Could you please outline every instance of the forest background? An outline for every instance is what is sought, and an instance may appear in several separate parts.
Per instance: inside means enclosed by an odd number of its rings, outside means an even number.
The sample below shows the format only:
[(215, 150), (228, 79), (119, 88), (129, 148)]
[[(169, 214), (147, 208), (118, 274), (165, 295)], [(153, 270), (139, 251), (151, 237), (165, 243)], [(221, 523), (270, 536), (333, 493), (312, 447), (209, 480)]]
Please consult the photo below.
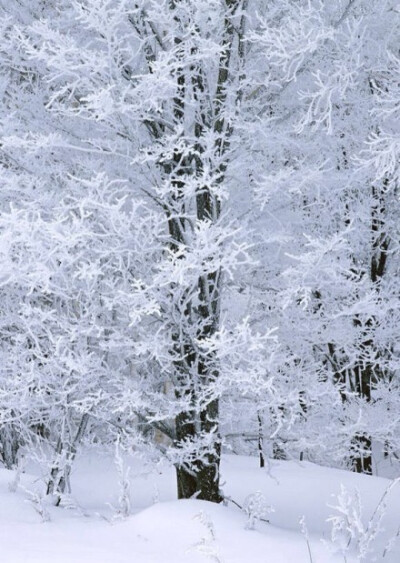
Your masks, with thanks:
[(163, 460), (176, 468), (179, 497), (220, 501), (219, 464), (222, 451), (258, 454), (262, 466), (268, 458), (299, 459), (375, 474), (383, 458), (398, 469), (400, 450), (399, 326), (400, 214), (399, 187), (399, 8), (394, 0), (283, 1), (241, 0), (14, 0), (1, 0), (0, 217), (0, 458), (7, 468), (15, 467), (23, 456), (37, 460), (46, 474), (47, 490), (58, 502), (70, 486), (70, 472), (78, 452), (94, 444), (109, 452), (116, 443), (154, 465)]

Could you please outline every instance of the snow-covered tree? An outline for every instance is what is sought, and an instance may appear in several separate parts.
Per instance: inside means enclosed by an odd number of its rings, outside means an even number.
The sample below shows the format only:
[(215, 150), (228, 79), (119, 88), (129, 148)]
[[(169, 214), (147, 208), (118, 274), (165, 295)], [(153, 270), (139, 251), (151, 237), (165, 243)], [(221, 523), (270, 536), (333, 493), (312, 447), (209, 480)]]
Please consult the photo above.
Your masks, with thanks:
[[(265, 90), (265, 117), (260, 120), (258, 147), (270, 161), (269, 171), (262, 168), (254, 174), (257, 195), (270, 224), (266, 235), (277, 250), (272, 264), (264, 259), (267, 281), (259, 280), (266, 289), (260, 298), (280, 319), (280, 339), (288, 362), (278, 376), (283, 387), (289, 385), (298, 392), (298, 416), (293, 431), (283, 435), (287, 451), (310, 449), (318, 459), (345, 461), (359, 471), (372, 472), (371, 445), (386, 442), (396, 451), (399, 420), (394, 407), (398, 400), (398, 351), (396, 331), (400, 312), (395, 280), (398, 275), (399, 155), (399, 132), (395, 114), (398, 107), (398, 10), (395, 2), (370, 2), (366, 4), (348, 1), (332, 4), (317, 2), (301, 3), (301, 8), (289, 2), (275, 3), (253, 38), (270, 65), (269, 91)], [(294, 449), (290, 441), (294, 435), (297, 445)], [(269, 124), (268, 139), (265, 131)]]
[[(178, 468), (178, 495), (220, 500), (218, 463), (221, 449), (219, 401), (226, 394), (270, 391), (267, 372), (271, 334), (253, 334), (247, 321), (235, 325), (221, 316), (224, 285), (240, 267), (251, 263), (247, 233), (237, 222), (228, 199), (237, 182), (231, 162), (240, 156), (242, 114), (240, 106), (245, 86), (247, 2), (136, 2), (93, 0), (61, 4), (51, 19), (37, 17), (9, 28), (9, 55), (14, 48), (21, 59), (20, 75), (32, 75), (40, 84), (40, 98), (35, 100), (41, 120), (31, 116), (16, 130), (4, 136), (3, 149), (18, 165), (5, 181), (19, 182), (22, 165), (31, 167), (33, 180), (40, 183), (41, 198), (33, 199), (38, 215), (30, 215), (30, 201), (19, 211), (25, 222), (5, 211), (3, 218), (28, 236), (30, 216), (34, 231), (29, 233), (39, 257), (31, 250), (33, 264), (25, 261), (28, 277), (45, 269), (49, 287), (23, 282), (22, 302), (31, 301), (28, 287), (39, 293), (33, 334), (46, 330), (45, 346), (52, 344), (61, 327), (69, 343), (65, 352), (68, 357), (76, 353), (70, 333), (75, 323), (84, 355), (65, 366), (69, 378), (73, 372), (79, 402), (90, 393), (81, 383), (91, 362), (90, 384), (107, 391), (108, 410), (126, 421), (128, 414), (142, 429), (153, 427), (167, 436), (165, 453)], [(55, 446), (57, 457), (74, 447), (75, 427), (64, 440), (65, 423)], [(53, 377), (55, 356), (53, 349), (32, 353), (43, 377), (43, 366), (50, 363)], [(74, 397), (55, 385), (48, 402), (61, 400), (68, 412), (74, 407)], [(45, 323), (42, 293), (51, 292), (50, 309), (55, 321), (54, 329)], [(67, 314), (56, 314), (61, 292)], [(86, 403), (82, 412), (95, 418), (95, 407)], [(15, 282), (19, 287), (24, 274), (17, 271)], [(15, 278), (9, 279), (5, 288), (9, 293)], [(24, 261), (24, 240), (18, 259)], [(51, 184), (60, 186), (55, 195)], [(124, 374), (120, 380), (112, 372)], [(16, 108), (18, 116), (26, 109)]]
[(395, 279), (398, 273), (398, 134), (395, 117), (398, 107), (398, 60), (395, 2), (318, 1), (204, 0), (81, 0), (57, 2), (20, 0), (18, 7), (2, 1), (0, 64), (2, 70), (0, 240), (2, 310), (0, 316), (1, 390), (0, 435), (4, 462), (13, 465), (20, 444), (49, 459), (48, 492), (65, 492), (76, 451), (84, 441), (121, 441), (153, 459), (161, 454), (177, 467), (178, 495), (220, 501), (219, 464), (223, 442), (243, 448), (243, 437), (263, 455), (308, 455), (324, 463), (343, 462), (370, 473), (372, 443), (395, 451), (399, 446), (398, 344), (399, 302)]

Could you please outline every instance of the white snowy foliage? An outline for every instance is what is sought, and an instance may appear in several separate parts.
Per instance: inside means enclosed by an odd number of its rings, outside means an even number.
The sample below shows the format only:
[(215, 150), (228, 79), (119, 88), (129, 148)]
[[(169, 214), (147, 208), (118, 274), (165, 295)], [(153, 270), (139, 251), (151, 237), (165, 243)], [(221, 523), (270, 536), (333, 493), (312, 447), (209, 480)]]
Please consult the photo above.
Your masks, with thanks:
[(267, 449), (348, 466), (369, 455), (372, 444), (395, 453), (400, 447), (398, 326), (400, 313), (397, 279), (399, 272), (399, 102), (398, 11), (394, 0), (355, 2), (229, 0), (225, 1), (81, 0), (53, 2), (20, 0), (17, 7), (1, 0), (0, 94), (1, 98), (0, 292), (2, 303), (0, 318), (0, 435), (2, 461), (12, 467), (19, 445), (45, 460), (54, 484), (67, 489), (70, 470), (80, 446), (87, 440), (108, 444), (120, 438), (153, 461), (161, 456), (193, 473), (214, 463), (228, 428), (254, 436), (262, 426)]

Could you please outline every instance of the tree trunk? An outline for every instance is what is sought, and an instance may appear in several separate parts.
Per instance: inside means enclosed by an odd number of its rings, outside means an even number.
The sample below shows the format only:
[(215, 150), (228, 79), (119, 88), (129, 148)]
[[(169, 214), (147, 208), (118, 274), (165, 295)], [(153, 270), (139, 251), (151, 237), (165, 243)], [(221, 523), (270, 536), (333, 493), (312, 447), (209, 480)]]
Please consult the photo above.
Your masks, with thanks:
[[(354, 440), (356, 447), (358, 453), (353, 457), (353, 470), (359, 473), (372, 474), (372, 461), (371, 448), (372, 444), (370, 436), (363, 434), (361, 435), (356, 435)], [(372, 367), (369, 363), (363, 366), (357, 366), (355, 369), (355, 389), (359, 397), (363, 398), (369, 403), (371, 399)], [(365, 343), (372, 346), (372, 342)]]
[[(371, 226), (372, 240), (372, 249), (369, 275), (371, 281), (378, 293), (380, 289), (380, 283), (385, 273), (387, 262), (390, 239), (387, 235), (385, 221), (386, 208), (385, 201), (385, 190), (372, 186)], [(379, 365), (380, 352), (373, 340), (371, 335), (366, 334), (361, 347), (361, 352), (367, 359), (355, 367), (355, 389), (360, 397), (369, 403), (372, 398), (372, 384), (384, 376)], [(356, 472), (372, 474), (372, 457), (371, 452), (372, 442), (370, 436), (366, 435), (354, 437), (360, 453), (353, 458), (353, 467)], [(372, 316), (366, 324), (372, 335), (376, 321)], [(360, 324), (357, 318), (355, 324)], [(371, 358), (375, 358), (372, 364)]]
[(11, 424), (5, 424), (0, 430), (0, 460), (4, 465), (8, 469), (12, 469), (18, 465), (18, 453), (21, 443), (21, 439), (15, 427)]
[[(193, 198), (188, 199), (186, 194), (188, 178), (204, 178), (204, 168), (209, 168), (210, 163), (209, 154), (203, 163), (204, 141), (208, 133), (215, 136), (214, 147), (215, 156), (214, 183), (224, 182), (227, 165), (226, 154), (228, 150), (232, 133), (232, 125), (226, 121), (227, 88), (232, 77), (230, 68), (231, 56), (238, 30), (233, 27), (232, 18), (236, 10), (241, 6), (246, 10), (247, 0), (226, 0), (226, 11), (223, 24), (224, 28), (215, 91), (206, 91), (209, 86), (204, 78), (204, 69), (201, 65), (188, 68), (184, 61), (187, 54), (184, 42), (187, 35), (187, 21), (180, 21), (179, 0), (170, 0), (170, 9), (174, 11), (178, 32), (174, 40), (178, 62), (175, 74), (176, 85), (173, 107), (173, 122), (177, 130), (187, 127), (187, 111), (192, 117), (194, 101), (196, 109), (191, 135), (194, 140), (193, 150), (183, 154), (180, 146), (170, 157), (160, 164), (165, 177), (170, 179), (172, 187), (170, 199), (165, 206), (170, 237), (169, 247), (174, 252), (180, 252), (191, 244), (192, 228), (187, 218), (194, 209), (197, 222), (209, 222), (216, 224), (220, 218), (221, 202), (210, 185), (200, 185)], [(187, 412), (180, 413), (175, 420), (176, 446), (199, 442), (206, 436), (212, 437), (200, 452), (196, 461), (177, 466), (177, 486), (179, 498), (195, 497), (220, 503), (219, 474), (221, 447), (218, 430), (219, 424), (219, 397), (208, 395), (207, 391), (219, 377), (218, 359), (215, 354), (202, 352), (199, 342), (208, 339), (219, 330), (220, 314), (220, 271), (207, 272), (206, 263), (204, 274), (200, 272), (198, 280), (181, 298), (176, 308), (176, 318), (181, 318), (180, 325), (174, 326), (172, 348), (177, 359), (174, 363), (175, 396), (178, 400), (182, 399), (190, 405)], [(243, 39), (244, 19), (242, 15), (237, 43), (239, 59), (244, 57)], [(157, 137), (166, 131), (151, 133)], [(195, 54), (196, 47), (191, 47), (191, 55)], [(210, 112), (210, 98), (213, 106)]]
[(258, 446), (259, 460), (259, 464), (260, 468), (264, 468), (265, 466), (264, 447), (264, 437), (262, 419), (262, 418), (259, 411), (257, 414), (258, 426)]
[[(218, 435), (216, 434), (216, 439), (213, 445), (213, 449), (204, 453), (204, 456), (189, 467), (188, 465), (177, 466), (176, 470), (178, 497), (179, 499), (196, 498), (218, 503), (222, 501), (222, 499), (219, 488), (219, 473), (221, 448)], [(212, 421), (218, 421), (218, 400), (214, 400), (206, 406), (204, 410), (200, 413), (201, 429), (204, 433), (217, 433), (217, 423)], [(178, 441), (194, 439), (196, 437), (195, 426), (191, 421), (191, 414), (183, 413), (176, 418), (176, 432)]]
[(68, 444), (63, 443), (62, 437), (59, 437), (56, 448), (56, 459), (51, 470), (46, 492), (47, 495), (57, 495), (55, 503), (57, 507), (61, 501), (61, 497), (66, 491), (70, 493), (70, 476), (73, 462), (77, 453), (79, 445), (86, 431), (89, 420), (89, 414), (84, 414), (81, 420), (76, 434), (72, 442)]

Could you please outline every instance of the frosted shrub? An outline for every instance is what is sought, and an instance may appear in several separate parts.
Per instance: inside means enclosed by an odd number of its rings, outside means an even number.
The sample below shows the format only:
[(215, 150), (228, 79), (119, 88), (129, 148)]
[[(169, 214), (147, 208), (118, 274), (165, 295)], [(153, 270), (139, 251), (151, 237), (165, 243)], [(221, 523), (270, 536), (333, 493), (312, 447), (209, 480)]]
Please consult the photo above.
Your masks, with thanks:
[[(340, 492), (337, 498), (337, 504), (330, 508), (334, 508), (337, 514), (330, 516), (327, 521), (332, 523), (331, 538), (332, 542), (336, 549), (346, 560), (346, 555), (350, 550), (355, 552), (356, 556), (359, 561), (367, 561), (375, 550), (375, 541), (380, 532), (383, 530), (382, 521), (387, 509), (387, 499), (388, 495), (392, 489), (400, 480), (396, 478), (387, 488), (384, 492), (368, 522), (364, 525), (363, 518), (363, 514), (360, 496), (358, 490), (351, 494), (342, 484)], [(398, 535), (397, 535), (389, 541), (382, 555), (384, 557), (391, 548)]]
[(193, 517), (197, 520), (204, 526), (206, 533), (201, 539), (201, 540), (192, 547), (197, 552), (203, 555), (208, 559), (217, 563), (224, 563), (220, 556), (218, 546), (216, 540), (215, 528), (210, 516), (202, 511), (201, 511)]
[(32, 491), (25, 489), (23, 490), (31, 497), (26, 501), (31, 504), (34, 509), (39, 515), (43, 523), (51, 520), (50, 514), (47, 509), (43, 502), (43, 495), (36, 491)]
[(10, 492), (16, 492), (20, 484), (21, 476), (21, 475), (24, 471), (24, 458), (21, 456), (18, 460), (17, 466), (16, 467), (14, 476), (12, 480), (8, 485), (8, 488)]
[(119, 445), (117, 442), (115, 453), (115, 463), (118, 475), (119, 491), (118, 502), (118, 506), (115, 510), (115, 518), (127, 518), (130, 514), (131, 507), (130, 488), (130, 482), (129, 478), (130, 468), (125, 466), (123, 458), (120, 449)]
[(306, 542), (309, 556), (310, 563), (313, 563), (313, 559), (311, 549), (310, 539), (308, 530), (305, 517), (304, 514), (300, 519), (299, 521), (300, 527), (301, 532)]
[(249, 530), (254, 530), (257, 521), (267, 521), (267, 515), (273, 511), (272, 507), (268, 505), (265, 496), (259, 491), (256, 492), (251, 494), (246, 497), (243, 507), (243, 509), (247, 515), (247, 520), (245, 528)]

